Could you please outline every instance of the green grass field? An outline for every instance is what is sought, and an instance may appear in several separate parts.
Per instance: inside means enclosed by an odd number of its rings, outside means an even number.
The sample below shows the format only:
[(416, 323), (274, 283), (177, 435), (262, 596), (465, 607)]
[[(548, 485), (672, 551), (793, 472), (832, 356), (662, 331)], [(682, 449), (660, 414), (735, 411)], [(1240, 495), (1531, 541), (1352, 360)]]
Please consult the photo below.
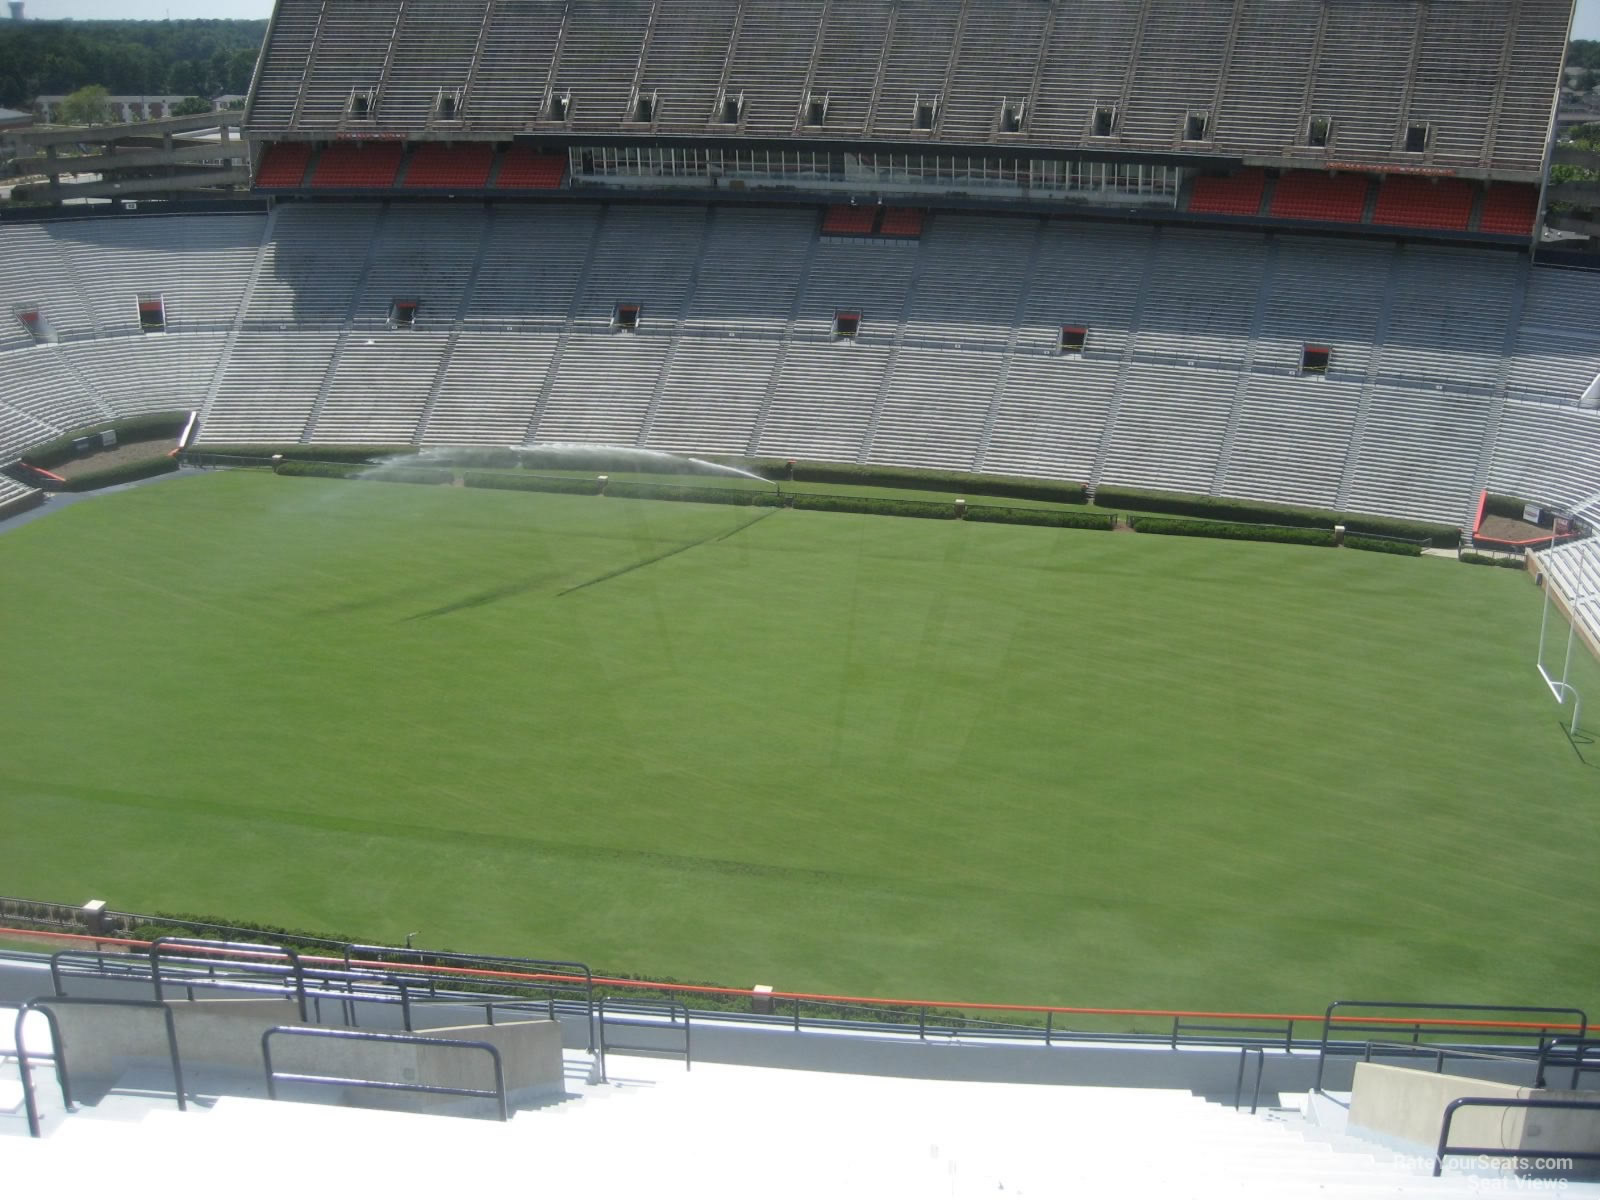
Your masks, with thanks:
[[(784, 989), (1077, 1005), (1318, 1010), (1333, 997), (1592, 1004), (1599, 913), (1600, 747), (1570, 743), (1531, 665), (1540, 597), (1523, 574), (1351, 551), (832, 514), (289, 478), (237, 471), (184, 478), (93, 499), (0, 536), (5, 601), (0, 893), (222, 915), (423, 945), (585, 960), (598, 968)], [(1583, 659), (1584, 694), (1600, 706), (1600, 672)]]

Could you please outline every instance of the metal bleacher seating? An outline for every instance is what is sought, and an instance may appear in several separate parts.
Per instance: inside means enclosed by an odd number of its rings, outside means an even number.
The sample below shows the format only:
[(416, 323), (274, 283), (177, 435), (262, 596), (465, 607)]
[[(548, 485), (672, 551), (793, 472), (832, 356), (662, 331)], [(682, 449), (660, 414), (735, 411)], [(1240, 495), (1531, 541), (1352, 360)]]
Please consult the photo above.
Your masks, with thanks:
[(726, 77), (726, 93), (742, 100), (738, 124), (742, 131), (751, 135), (790, 134), (795, 129), (803, 101), (802, 91), (818, 23), (825, 6), (823, 0), (788, 0), (780, 5), (747, 5), (739, 22)]
[(131, 336), (75, 342), (62, 347), (61, 352), (117, 418), (147, 413), (202, 409), (224, 348), (225, 335), (218, 332), (147, 337)]
[(1574, 404), (1600, 376), (1600, 308), (1593, 302), (1593, 279), (1587, 273), (1561, 270), (1542, 270), (1531, 273), (1523, 312), (1507, 367), (1507, 392), (1510, 396)]
[(411, 443), (418, 435), (427, 401), (446, 349), (446, 335), (419, 331), (377, 330), (348, 333), (338, 348), (324, 387), (325, 396), (309, 428), (307, 440), (344, 444), (402, 445)]
[[(403, 0), (364, 0), (360, 3), (322, 3), (314, 38), (305, 57), (284, 62), (283, 74), (304, 76), (294, 122), (301, 128), (338, 128), (354, 115), (350, 111), (351, 94), (375, 92), (382, 82)], [(370, 114), (375, 118), (383, 112), (379, 109)], [(260, 80), (264, 86), (267, 77), (264, 71)]]

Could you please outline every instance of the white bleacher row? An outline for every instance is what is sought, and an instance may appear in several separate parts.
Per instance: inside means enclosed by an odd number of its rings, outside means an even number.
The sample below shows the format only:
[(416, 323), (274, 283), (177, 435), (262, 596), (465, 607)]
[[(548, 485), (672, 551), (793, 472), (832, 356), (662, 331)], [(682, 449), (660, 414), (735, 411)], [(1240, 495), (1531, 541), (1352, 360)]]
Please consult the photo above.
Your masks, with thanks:
[[(0, 228), (5, 309), (38, 302), (73, 335), (50, 347), (10, 339), (0, 361), (0, 455), (9, 457), (68, 428), (151, 409), (202, 408), (201, 443), (474, 444), (566, 440), (971, 469), (1224, 494), (1463, 521), (1482, 486), (1561, 505), (1600, 490), (1600, 414), (1574, 405), (1600, 365), (1600, 276), (1530, 267), (1514, 254), (1339, 239), (1208, 233), (1051, 219), (934, 215), (918, 241), (820, 239), (812, 209), (564, 204), (493, 210), (425, 206), (280, 208), (248, 253), (239, 217), (120, 219)], [(93, 280), (136, 286), (148, 261), (161, 261), (173, 303), (208, 312), (208, 331), (143, 335), (88, 319), (103, 304)], [(218, 246), (223, 268), (192, 281), (181, 272), (196, 246)], [(1325, 379), (1298, 373), (1308, 342), (1333, 348)], [(389, 306), (400, 297), (419, 301), (416, 329), (388, 329)], [(1089, 329), (1082, 356), (1058, 354), (1062, 325)], [(858, 338), (834, 340), (835, 313), (860, 313)], [(612, 329), (617, 304), (640, 305), (637, 331)], [(95, 274), (73, 273), (62, 264), (93, 253)]]
[[(571, 95), (571, 111), (555, 127), (612, 132), (814, 134), (806, 98), (828, 99), (824, 130), (831, 135), (1063, 147), (1098, 145), (1150, 151), (1324, 154), (1307, 146), (1306, 127), (1313, 115), (1330, 119), (1329, 155), (1392, 161), (1413, 122), (1431, 127), (1424, 161), (1441, 166), (1536, 171), (1540, 164), (1565, 43), (1569, 0), (1244, 0), (1228, 5), (1185, 0), (497, 0), (280, 0), (245, 123), (257, 135), (356, 127), (416, 131), (439, 127), (436, 94), (464, 88), (460, 127), (475, 133), (516, 133), (541, 128), (547, 91)], [(1118, 109), (1112, 137), (1093, 136), (1095, 108)], [(377, 94), (371, 118), (348, 114), (351, 92)], [(1205, 138), (1185, 141), (1185, 119), (1206, 113)], [(1021, 134), (1002, 130), (1003, 105), (1021, 109)], [(918, 101), (936, 102), (933, 129), (918, 129)], [(725, 97), (742, 98), (736, 127), (728, 126)], [(654, 112), (640, 114), (639, 95), (655, 97)]]

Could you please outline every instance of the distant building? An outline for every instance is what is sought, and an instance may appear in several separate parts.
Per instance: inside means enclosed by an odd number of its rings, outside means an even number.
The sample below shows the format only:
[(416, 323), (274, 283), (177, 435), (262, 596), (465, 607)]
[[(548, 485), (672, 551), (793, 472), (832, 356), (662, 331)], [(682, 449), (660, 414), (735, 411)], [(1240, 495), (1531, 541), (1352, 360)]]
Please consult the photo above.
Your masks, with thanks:
[[(114, 122), (127, 122), (160, 118), (171, 115), (172, 108), (190, 97), (182, 94), (142, 96), (116, 95), (105, 97), (110, 119)], [(61, 107), (67, 97), (63, 95), (39, 95), (34, 102), (34, 111), (43, 123), (57, 123)], [(226, 107), (221, 101), (239, 98), (229, 96), (210, 101), (214, 109)]]

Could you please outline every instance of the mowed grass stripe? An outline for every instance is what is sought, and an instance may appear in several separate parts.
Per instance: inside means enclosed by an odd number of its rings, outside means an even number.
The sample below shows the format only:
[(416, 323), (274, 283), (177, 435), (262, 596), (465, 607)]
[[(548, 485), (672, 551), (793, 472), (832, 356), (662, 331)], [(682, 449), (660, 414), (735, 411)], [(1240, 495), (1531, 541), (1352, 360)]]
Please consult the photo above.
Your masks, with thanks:
[[(1592, 989), (1599, 772), (1570, 747), (1531, 665), (1539, 595), (1517, 574), (1355, 552), (787, 511), (750, 526), (746, 509), (299, 479), (235, 473), (170, 481), (80, 505), (0, 537), (6, 596), (7, 749), (0, 772), (7, 826), (1, 892), (215, 913), (389, 939), (420, 928), (425, 944), (583, 959), (602, 968), (789, 988), (1102, 1005), (1318, 1008), (1338, 993), (1583, 1003)], [(652, 558), (658, 560), (565, 596), (562, 590)], [(1600, 696), (1593, 664), (1583, 661), (1585, 694)]]

